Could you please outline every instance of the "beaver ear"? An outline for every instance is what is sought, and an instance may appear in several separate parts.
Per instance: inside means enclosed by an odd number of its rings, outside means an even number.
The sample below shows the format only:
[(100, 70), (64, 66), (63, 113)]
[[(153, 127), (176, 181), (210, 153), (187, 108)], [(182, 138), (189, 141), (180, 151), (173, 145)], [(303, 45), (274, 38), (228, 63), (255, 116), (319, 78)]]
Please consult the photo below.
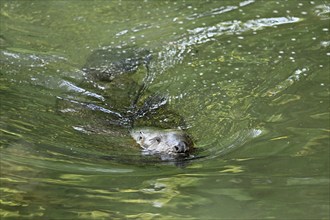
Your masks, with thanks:
[(141, 141), (143, 138), (143, 133), (144, 132), (140, 131), (139, 132), (138, 140)]

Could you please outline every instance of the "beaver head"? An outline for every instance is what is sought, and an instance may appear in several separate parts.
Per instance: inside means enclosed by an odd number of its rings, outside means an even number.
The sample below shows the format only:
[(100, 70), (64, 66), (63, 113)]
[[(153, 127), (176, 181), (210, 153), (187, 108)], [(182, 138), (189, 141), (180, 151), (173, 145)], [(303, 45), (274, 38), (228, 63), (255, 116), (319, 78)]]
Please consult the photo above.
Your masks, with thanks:
[(173, 155), (188, 154), (193, 148), (193, 143), (189, 135), (187, 135), (184, 131), (175, 129), (167, 129), (145, 128), (139, 128), (131, 130), (131, 135), (136, 142), (146, 151), (152, 154), (156, 153), (164, 153)]

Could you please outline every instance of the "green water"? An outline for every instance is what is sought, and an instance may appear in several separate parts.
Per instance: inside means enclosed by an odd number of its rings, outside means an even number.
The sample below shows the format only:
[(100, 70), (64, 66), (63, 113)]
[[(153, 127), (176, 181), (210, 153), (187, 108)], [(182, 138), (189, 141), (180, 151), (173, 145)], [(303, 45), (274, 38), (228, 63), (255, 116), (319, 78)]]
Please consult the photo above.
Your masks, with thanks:
[[(1, 219), (329, 219), (329, 141), (330, 121), (329, 117), (330, 49), (330, 2), (326, 0), (254, 1), (151, 1), (1, 1), (0, 68), (0, 95), (1, 99), (0, 142), (1, 160), (0, 213)], [(81, 84), (82, 69), (88, 56), (96, 49), (117, 46), (144, 48), (153, 52), (150, 67), (152, 79), (147, 92), (167, 95), (170, 109), (183, 117), (189, 134), (193, 137), (197, 148), (196, 159), (188, 161), (182, 166), (172, 162), (159, 161), (142, 155), (124, 129), (107, 126), (104, 122), (110, 116), (106, 112), (83, 108), (60, 99), (67, 98), (108, 108), (111, 104), (108, 100), (116, 100), (116, 91), (102, 90)], [(135, 78), (139, 80), (145, 71), (142, 67)]]

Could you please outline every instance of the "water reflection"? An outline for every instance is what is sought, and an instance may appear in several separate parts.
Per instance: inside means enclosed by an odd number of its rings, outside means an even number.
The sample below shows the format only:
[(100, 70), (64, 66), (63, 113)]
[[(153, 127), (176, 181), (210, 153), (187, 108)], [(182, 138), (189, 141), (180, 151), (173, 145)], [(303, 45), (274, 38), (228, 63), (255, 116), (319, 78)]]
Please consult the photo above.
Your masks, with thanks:
[[(23, 2), (1, 1), (1, 29), (0, 44), (1, 118), (0, 122), (1, 180), (1, 217), (65, 219), (88, 218), (104, 219), (111, 218), (176, 219), (211, 218), (325, 218), (329, 218), (329, 74), (329, 5), (323, 1), (213, 1), (173, 2), (169, 1), (129, 2), (83, 2), (79, 5), (64, 1), (40, 2)], [(163, 163), (155, 158), (144, 156), (131, 140), (126, 129), (109, 129), (108, 118), (121, 116), (121, 111), (114, 111), (106, 100), (117, 100), (115, 91), (101, 85), (95, 87), (81, 83), (84, 77), (81, 70), (89, 54), (95, 50), (118, 45), (152, 49), (153, 58), (150, 64), (151, 77), (147, 92), (167, 94), (171, 111), (182, 116), (199, 150), (196, 157), (182, 164)], [(141, 82), (143, 67), (137, 75), (136, 81)]]

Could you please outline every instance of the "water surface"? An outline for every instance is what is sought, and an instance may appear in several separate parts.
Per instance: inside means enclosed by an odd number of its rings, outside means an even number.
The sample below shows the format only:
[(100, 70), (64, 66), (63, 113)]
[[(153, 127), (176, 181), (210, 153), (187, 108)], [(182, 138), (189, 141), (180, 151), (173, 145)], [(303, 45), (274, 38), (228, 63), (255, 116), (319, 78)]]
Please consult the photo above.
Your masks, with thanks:
[[(287, 219), (329, 219), (329, 74), (330, 52), (329, 21), (330, 1), (179, 1), (11, 1), (1, 0), (0, 62), (1, 118), (0, 122), (1, 180), (1, 218), (26, 219), (260, 219), (272, 218)], [(113, 87), (105, 89), (83, 83), (83, 67), (88, 56), (97, 49), (119, 46), (126, 48), (143, 48), (151, 51), (150, 71), (151, 77), (148, 81), (148, 94), (160, 94), (168, 97), (168, 109), (184, 119), (184, 126), (194, 139), (197, 148), (196, 159), (180, 163), (163, 161), (143, 155), (130, 138), (126, 128), (114, 127), (106, 123), (111, 117), (112, 102), (125, 103)], [(147, 70), (142, 66), (133, 77), (139, 86)], [(86, 108), (78, 103), (86, 103), (99, 108)]]

